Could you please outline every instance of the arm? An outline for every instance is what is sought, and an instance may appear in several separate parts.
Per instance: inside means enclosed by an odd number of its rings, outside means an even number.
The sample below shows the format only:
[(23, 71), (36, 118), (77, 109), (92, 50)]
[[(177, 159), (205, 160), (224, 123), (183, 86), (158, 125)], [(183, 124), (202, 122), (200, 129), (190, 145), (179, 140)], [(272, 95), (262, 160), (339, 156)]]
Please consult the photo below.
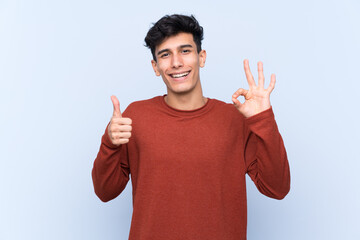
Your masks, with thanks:
[(117, 197), (124, 189), (129, 179), (129, 175), (130, 171), (127, 152), (127, 145), (125, 144), (118, 146), (111, 143), (108, 133), (108, 126), (102, 138), (102, 139), (99, 151), (94, 163), (92, 171), (92, 176), (94, 188), (96, 194), (102, 201), (106, 202), (111, 200)]
[[(233, 94), (232, 99), (234, 105), (245, 118), (245, 123), (247, 127), (245, 135), (246, 136), (245, 155), (245, 161), (247, 172), (254, 182), (261, 193), (273, 198), (280, 199), (284, 198), (289, 191), (290, 187), (290, 175), (288, 162), (286, 152), (282, 138), (278, 130), (270, 102), (270, 95), (275, 86), (275, 75), (271, 74), (271, 80), (268, 88), (264, 89), (264, 81), (263, 66), (262, 62), (258, 62), (258, 84), (257, 86), (251, 73), (248, 60), (244, 60), (244, 69), (249, 86), (249, 90), (240, 88)], [(246, 100), (241, 104), (237, 98), (242, 95)]]
[(127, 144), (131, 135), (131, 119), (122, 117), (120, 110), (120, 106), (119, 102), (115, 96), (112, 96), (112, 99), (114, 107), (114, 112), (111, 120), (102, 138), (100, 149), (94, 163), (92, 171), (92, 176), (95, 193), (104, 202), (112, 200), (122, 192), (128, 181), (130, 172), (128, 155)]
[(247, 118), (245, 122), (248, 127), (247, 134), (247, 139), (245, 149), (245, 161), (247, 172), (260, 192), (269, 197), (277, 199), (282, 199), (286, 196), (290, 189), (290, 174), (289, 165), (285, 148), (283, 141), (276, 124), (272, 108), (269, 109), (249, 118)]

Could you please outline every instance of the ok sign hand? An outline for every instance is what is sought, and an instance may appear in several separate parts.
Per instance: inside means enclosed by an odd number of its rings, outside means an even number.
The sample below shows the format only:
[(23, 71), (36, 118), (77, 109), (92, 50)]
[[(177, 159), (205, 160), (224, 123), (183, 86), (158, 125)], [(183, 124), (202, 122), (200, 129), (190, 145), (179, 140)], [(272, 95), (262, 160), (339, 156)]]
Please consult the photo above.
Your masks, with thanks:
[[(264, 90), (264, 82), (265, 80), (263, 72), (263, 66), (262, 62), (258, 62), (258, 86), (255, 82), (250, 70), (249, 65), (249, 61), (244, 59), (244, 67), (247, 80), (249, 86), (249, 90), (246, 90), (240, 87), (232, 96), (232, 100), (235, 106), (238, 110), (241, 113), (247, 118), (255, 115), (270, 108), (271, 107), (270, 100), (270, 95), (273, 90), (275, 86), (276, 79), (275, 78), (275, 74), (271, 74), (271, 80), (268, 88)], [(240, 95), (245, 97), (244, 103), (242, 103), (237, 99)]]

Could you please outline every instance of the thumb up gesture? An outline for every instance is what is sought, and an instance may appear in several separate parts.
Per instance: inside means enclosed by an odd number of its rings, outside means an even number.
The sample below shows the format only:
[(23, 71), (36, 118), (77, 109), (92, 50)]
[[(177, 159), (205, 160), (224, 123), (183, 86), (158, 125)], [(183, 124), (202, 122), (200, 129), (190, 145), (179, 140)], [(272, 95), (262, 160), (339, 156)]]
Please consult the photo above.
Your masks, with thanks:
[(110, 124), (108, 128), (108, 133), (111, 141), (114, 145), (118, 146), (122, 144), (128, 143), (131, 136), (132, 125), (132, 120), (129, 118), (123, 118), (121, 113), (120, 110), (120, 104), (116, 96), (111, 96), (112, 103), (114, 108), (113, 115), (111, 119)]

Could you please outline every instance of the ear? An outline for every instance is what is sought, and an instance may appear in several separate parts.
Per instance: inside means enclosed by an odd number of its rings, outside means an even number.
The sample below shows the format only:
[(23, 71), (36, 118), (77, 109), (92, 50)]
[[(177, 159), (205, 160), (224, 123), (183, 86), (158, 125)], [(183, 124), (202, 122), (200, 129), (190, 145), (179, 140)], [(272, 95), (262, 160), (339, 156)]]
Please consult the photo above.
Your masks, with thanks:
[(156, 76), (160, 76), (160, 73), (157, 68), (157, 62), (155, 60), (151, 60), (151, 63), (154, 71), (156, 75)]
[(206, 52), (205, 50), (201, 50), (199, 53), (199, 64), (202, 69), (205, 65), (206, 59)]

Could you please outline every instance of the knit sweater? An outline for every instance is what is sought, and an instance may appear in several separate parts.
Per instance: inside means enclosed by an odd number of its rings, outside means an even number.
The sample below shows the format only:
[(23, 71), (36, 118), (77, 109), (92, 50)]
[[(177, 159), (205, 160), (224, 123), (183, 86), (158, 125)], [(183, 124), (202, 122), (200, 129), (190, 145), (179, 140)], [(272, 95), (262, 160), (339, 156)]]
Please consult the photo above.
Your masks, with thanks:
[(129, 240), (176, 240), (180, 239), (209, 240), (246, 240), (247, 214), (247, 204), (245, 174), (249, 175), (260, 192), (269, 197), (277, 199), (283, 199), (290, 189), (290, 174), (286, 151), (271, 108), (246, 119), (234, 106), (215, 99), (209, 99), (203, 107), (188, 111), (175, 109), (167, 105), (162, 95), (151, 99), (135, 102), (129, 105), (122, 116), (132, 118), (132, 135), (128, 143), (117, 147), (112, 144), (106, 130), (102, 138), (100, 149), (93, 167), (92, 174), (95, 193), (104, 202), (114, 199), (122, 192), (131, 175), (133, 203), (133, 212), (129, 236)]

